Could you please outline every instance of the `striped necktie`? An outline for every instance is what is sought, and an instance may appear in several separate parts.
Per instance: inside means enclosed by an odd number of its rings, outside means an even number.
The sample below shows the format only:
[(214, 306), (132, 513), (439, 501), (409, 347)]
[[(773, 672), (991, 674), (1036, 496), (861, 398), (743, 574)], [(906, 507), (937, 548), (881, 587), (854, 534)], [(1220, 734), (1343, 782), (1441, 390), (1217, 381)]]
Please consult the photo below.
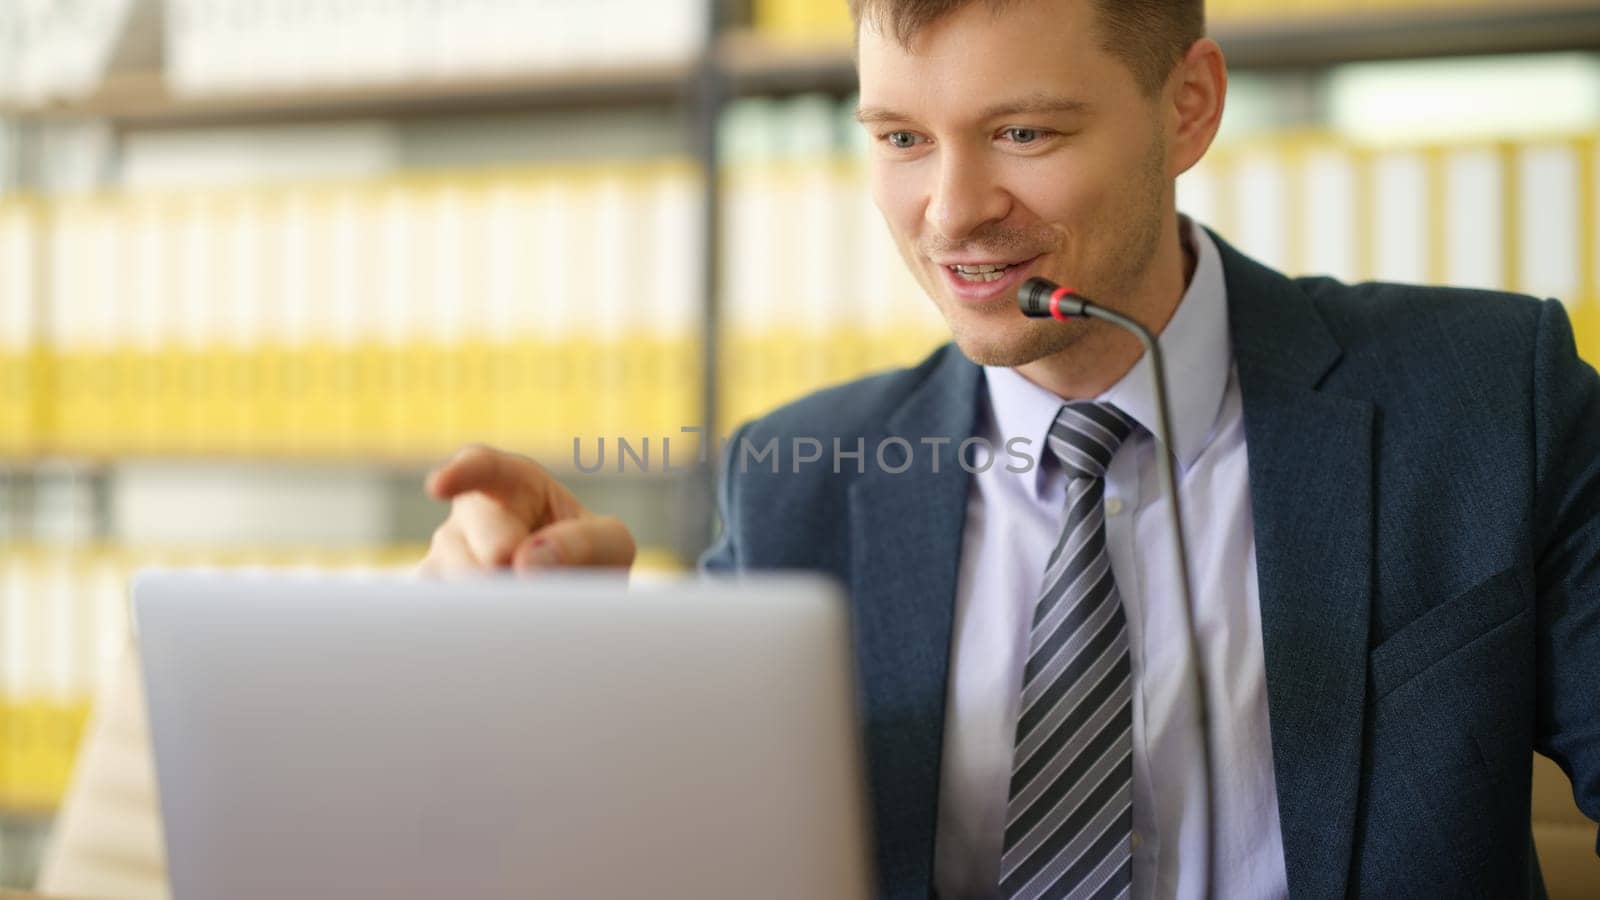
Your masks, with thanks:
[(1114, 405), (1084, 401), (1064, 404), (1051, 429), (1047, 443), (1068, 474), (1066, 511), (1060, 535), (1047, 562), (1042, 591), (1033, 616), (1016, 733), (1001, 865), (1001, 895), (1006, 898), (1110, 898), (1127, 897), (1131, 887), (1131, 817), (1132, 749), (1131, 674), (1125, 618), (1106, 548), (1103, 508), (1104, 474), (1117, 448), (1131, 433), (1135, 423)]

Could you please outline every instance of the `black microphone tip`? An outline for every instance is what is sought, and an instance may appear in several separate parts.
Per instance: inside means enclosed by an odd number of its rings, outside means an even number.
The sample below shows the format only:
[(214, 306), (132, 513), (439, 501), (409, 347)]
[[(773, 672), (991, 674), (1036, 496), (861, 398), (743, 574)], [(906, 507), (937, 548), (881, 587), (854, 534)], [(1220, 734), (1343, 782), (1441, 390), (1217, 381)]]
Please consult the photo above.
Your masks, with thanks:
[(1033, 277), (1024, 282), (1018, 292), (1018, 305), (1025, 316), (1037, 318), (1052, 316), (1050, 305), (1051, 296), (1059, 289), (1058, 285), (1042, 277)]
[(1026, 280), (1018, 291), (1017, 304), (1025, 316), (1036, 318), (1055, 318), (1062, 320), (1089, 315), (1090, 304), (1088, 300), (1071, 289), (1064, 289), (1059, 285), (1045, 278), (1036, 277)]

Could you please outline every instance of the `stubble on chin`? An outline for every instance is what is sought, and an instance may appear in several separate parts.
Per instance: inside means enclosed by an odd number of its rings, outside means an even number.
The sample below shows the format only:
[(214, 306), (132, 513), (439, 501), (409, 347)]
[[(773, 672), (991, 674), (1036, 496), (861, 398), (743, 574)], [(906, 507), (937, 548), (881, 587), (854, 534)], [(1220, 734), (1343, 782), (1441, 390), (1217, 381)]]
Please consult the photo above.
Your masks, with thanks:
[(1015, 368), (1068, 351), (1082, 341), (1095, 323), (1085, 322), (1064, 323), (1053, 320), (1023, 320), (1016, 329), (1007, 329), (1003, 332), (953, 321), (949, 322), (955, 343), (965, 356), (978, 365)]

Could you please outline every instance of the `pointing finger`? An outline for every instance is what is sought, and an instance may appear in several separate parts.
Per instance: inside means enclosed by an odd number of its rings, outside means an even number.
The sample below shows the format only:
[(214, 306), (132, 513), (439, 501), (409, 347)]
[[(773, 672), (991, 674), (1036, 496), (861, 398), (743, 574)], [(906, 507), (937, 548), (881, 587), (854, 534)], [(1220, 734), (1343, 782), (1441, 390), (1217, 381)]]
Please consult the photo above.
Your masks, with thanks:
[(472, 445), (461, 450), (449, 461), (430, 475), (427, 482), (427, 492), (438, 500), (450, 500), (469, 492), (480, 492), (499, 502), (514, 515), (532, 525), (537, 514), (546, 506), (548, 488), (554, 481), (546, 471), (532, 460), (507, 454), (482, 445)]

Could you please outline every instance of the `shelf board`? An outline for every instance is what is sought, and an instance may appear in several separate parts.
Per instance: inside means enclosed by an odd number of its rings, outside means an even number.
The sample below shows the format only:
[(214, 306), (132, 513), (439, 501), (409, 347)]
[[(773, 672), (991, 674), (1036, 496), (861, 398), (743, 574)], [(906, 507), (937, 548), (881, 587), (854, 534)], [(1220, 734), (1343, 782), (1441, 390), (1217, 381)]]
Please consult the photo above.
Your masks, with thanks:
[(781, 40), (762, 35), (750, 29), (733, 29), (723, 35), (716, 48), (716, 60), (719, 67), (727, 76), (732, 93), (744, 96), (817, 92), (843, 95), (854, 91), (858, 83), (852, 48), (829, 42)]
[[(1209, 31), (1222, 46), (1234, 70), (1312, 68), (1348, 62), (1532, 52), (1600, 50), (1600, 4), (1592, 0), (1533, 0), (1516, 6), (1499, 3), (1455, 9), (1424, 9), (1265, 16), (1261, 18), (1218, 22)], [(735, 93), (748, 95), (818, 91), (843, 95), (854, 90), (857, 82), (852, 53), (847, 46), (777, 41), (745, 29), (736, 29), (724, 35), (717, 48), (717, 60), (728, 75)]]
[(1219, 23), (1212, 31), (1235, 69), (1311, 68), (1339, 63), (1513, 53), (1600, 50), (1600, 5), (1591, 0), (1530, 0), (1524, 3), (1496, 3), (1455, 9), (1432, 8), (1341, 13), (1306, 14)]
[[(132, 128), (189, 127), (370, 118), (394, 118), (581, 107), (680, 103), (691, 95), (699, 60), (670, 63), (383, 84), (190, 95), (172, 92), (158, 72), (115, 75), (90, 97), (31, 105), (0, 105), (0, 115), (36, 120), (97, 119)], [(1216, 23), (1212, 30), (1234, 69), (1306, 69), (1346, 62), (1525, 52), (1600, 50), (1600, 5), (1591, 0), (1535, 0), (1514, 6), (1485, 2), (1464, 8), (1275, 15)], [(711, 55), (735, 95), (793, 94), (813, 91), (845, 96), (856, 88), (856, 74), (851, 49), (843, 44), (776, 40), (746, 28), (733, 28), (721, 35)]]
[[(46, 828), (50, 826), (57, 813), (57, 808), (53, 806), (0, 804), (0, 826), (9, 827)], [(5, 894), (0, 892), (0, 898), (5, 898)]]
[(689, 61), (631, 67), (381, 84), (190, 94), (172, 92), (159, 72), (126, 73), (112, 77), (91, 96), (30, 106), (0, 106), (0, 114), (36, 120), (97, 119), (136, 128), (189, 127), (338, 120), (362, 117), (392, 118), (521, 111), (601, 105), (653, 105), (679, 102), (686, 95), (696, 63)]

